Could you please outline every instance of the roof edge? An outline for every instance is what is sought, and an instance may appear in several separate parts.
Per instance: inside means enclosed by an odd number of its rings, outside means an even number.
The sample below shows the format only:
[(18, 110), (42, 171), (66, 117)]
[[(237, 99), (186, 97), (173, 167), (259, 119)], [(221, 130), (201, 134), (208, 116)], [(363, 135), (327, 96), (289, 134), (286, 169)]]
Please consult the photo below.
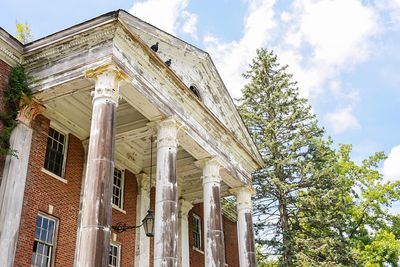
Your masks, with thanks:
[(70, 27), (41, 38), (26, 44), (25, 45), (24, 52), (31, 52), (41, 48), (41, 47), (46, 46), (67, 38), (74, 35), (111, 22), (117, 21), (118, 15), (121, 10), (116, 10), (101, 15), (74, 25)]

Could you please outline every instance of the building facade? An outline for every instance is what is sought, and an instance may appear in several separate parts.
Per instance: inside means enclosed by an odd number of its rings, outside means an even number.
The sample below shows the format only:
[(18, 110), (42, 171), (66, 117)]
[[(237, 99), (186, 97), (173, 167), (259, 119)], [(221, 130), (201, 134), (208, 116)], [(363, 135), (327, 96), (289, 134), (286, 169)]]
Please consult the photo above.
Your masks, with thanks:
[[(0, 266), (256, 266), (251, 199), (253, 191), (250, 173), (264, 164), (243, 123), (209, 55), (203, 51), (146, 23), (122, 10), (111, 12), (25, 45), (18, 42), (5, 31), (0, 28), (0, 110), (5, 111), (4, 95), (12, 68), (18, 64), (23, 64), (34, 79), (31, 84), (33, 99), (21, 101), (17, 122), (10, 139), (10, 147), (17, 152), (17, 156), (8, 156), (1, 160), (0, 213)], [(122, 232), (114, 226), (140, 226), (150, 209), (154, 212), (154, 237), (148, 237), (143, 226)]]

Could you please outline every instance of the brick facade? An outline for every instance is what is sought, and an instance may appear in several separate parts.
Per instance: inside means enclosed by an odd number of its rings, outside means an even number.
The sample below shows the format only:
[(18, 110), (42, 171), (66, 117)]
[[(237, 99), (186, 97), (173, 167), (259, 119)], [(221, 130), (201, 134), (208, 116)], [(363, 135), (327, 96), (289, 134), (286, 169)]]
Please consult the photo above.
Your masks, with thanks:
[[(195, 204), (188, 216), (189, 224), (189, 238), (190, 260), (190, 267), (203, 267), (205, 263), (204, 262), (204, 227), (203, 204)], [(225, 239), (225, 244), (226, 262), (227, 266), (232, 267), (239, 267), (239, 257), (238, 248), (237, 233), (236, 222), (233, 222), (224, 216), (223, 217), (223, 227)], [(195, 214), (201, 218), (201, 227), (202, 225), (201, 234), (202, 239), (201, 246), (201, 250), (194, 249), (193, 230), (193, 223), (192, 225), (193, 214)]]
[[(14, 266), (21, 267), (30, 266), (35, 232), (35, 225), (36, 217), (39, 212), (46, 214), (58, 220), (58, 229), (56, 237), (56, 248), (54, 256), (54, 266), (66, 267), (73, 266), (75, 249), (81, 187), (84, 164), (84, 149), (81, 141), (72, 134), (68, 134), (68, 143), (66, 157), (65, 177), (67, 184), (43, 171), (48, 133), (50, 122), (46, 117), (39, 115), (32, 124), (33, 131), (32, 144), (21, 220), (21, 224)], [(123, 211), (113, 208), (112, 219), (114, 225), (121, 221), (125, 222), (129, 225), (136, 225), (136, 217), (137, 180), (134, 174), (125, 169)], [(226, 239), (230, 243), (226, 243), (227, 262), (228, 266), (239, 267), (237, 243), (236, 223), (230, 221), (224, 217), (223, 220)], [(121, 267), (133, 266), (135, 251), (135, 230), (117, 234), (116, 243), (121, 244)], [(193, 212), (203, 219), (203, 204), (196, 204), (189, 214), (189, 235), (190, 257), (191, 267), (197, 267), (204, 266), (204, 253), (193, 249), (192, 218)], [(153, 239), (151, 239), (150, 250), (150, 266), (153, 266)], [(155, 191), (152, 187), (151, 196), (151, 206), (154, 212)], [(49, 214), (49, 205), (54, 206), (52, 214)]]

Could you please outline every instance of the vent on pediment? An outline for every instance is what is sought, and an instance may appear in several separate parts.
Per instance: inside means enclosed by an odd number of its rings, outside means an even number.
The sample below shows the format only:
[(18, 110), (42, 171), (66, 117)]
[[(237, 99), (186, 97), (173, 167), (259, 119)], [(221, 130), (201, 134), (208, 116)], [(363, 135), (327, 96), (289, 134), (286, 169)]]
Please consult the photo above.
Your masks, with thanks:
[(200, 101), (201, 101), (201, 97), (200, 92), (195, 85), (191, 85), (189, 88)]

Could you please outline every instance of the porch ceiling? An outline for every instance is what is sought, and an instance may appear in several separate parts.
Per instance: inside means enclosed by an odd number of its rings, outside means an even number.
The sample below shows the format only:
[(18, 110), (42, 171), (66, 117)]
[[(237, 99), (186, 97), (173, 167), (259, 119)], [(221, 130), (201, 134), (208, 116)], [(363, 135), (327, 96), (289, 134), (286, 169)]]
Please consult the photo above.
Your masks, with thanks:
[[(116, 164), (135, 173), (144, 172), (149, 175), (151, 166), (150, 147), (150, 142), (151, 136), (155, 134), (149, 125), (149, 116), (158, 117), (154, 110), (143, 108), (146, 103), (140, 103), (140, 99), (135, 98), (135, 103), (129, 100), (134, 96), (126, 94), (127, 88), (121, 88), (121, 95), (126, 96), (120, 99), (117, 111), (116, 142)], [(62, 94), (58, 93), (53, 97), (50, 93), (34, 95), (45, 104), (46, 108), (44, 115), (49, 118), (54, 126), (60, 128), (64, 131), (75, 135), (82, 140), (89, 140), (90, 130), (90, 124), (92, 109), (92, 98), (90, 94), (93, 89), (93, 85), (85, 79), (75, 81), (68, 86), (75, 88), (73, 90), (64, 84), (61, 88), (53, 88), (54, 91), (62, 90), (68, 93)], [(186, 199), (197, 203), (202, 201), (201, 169), (194, 164), (197, 159), (180, 146), (178, 150), (177, 161), (178, 193), (180, 191), (180, 196)], [(153, 180), (156, 173), (156, 157), (157, 155), (156, 146), (153, 142), (153, 164), (152, 168)], [(229, 188), (223, 181), (221, 184), (221, 195), (225, 196), (229, 195)], [(145, 116), (137, 110), (141, 109)]]

